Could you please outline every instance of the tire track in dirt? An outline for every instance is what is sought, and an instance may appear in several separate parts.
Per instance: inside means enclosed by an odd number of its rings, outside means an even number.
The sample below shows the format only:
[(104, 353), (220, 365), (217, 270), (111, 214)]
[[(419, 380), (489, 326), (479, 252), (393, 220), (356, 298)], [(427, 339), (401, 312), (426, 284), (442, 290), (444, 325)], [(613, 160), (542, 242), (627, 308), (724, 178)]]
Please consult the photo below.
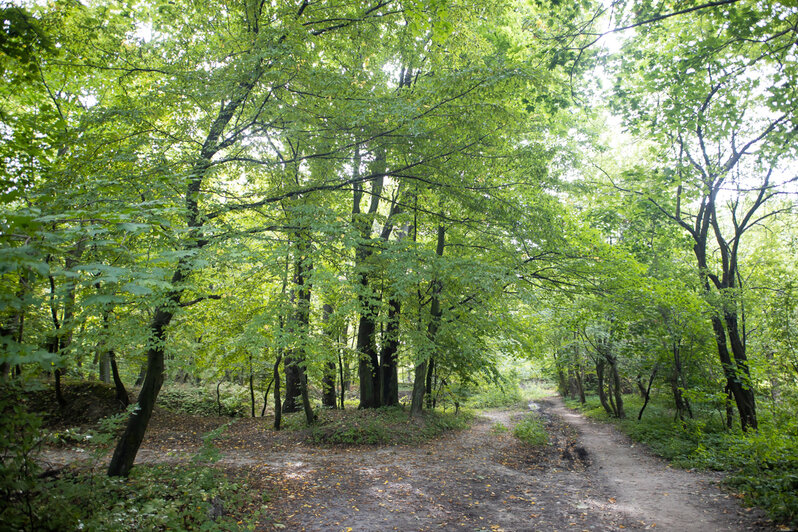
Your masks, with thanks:
[[(603, 489), (604, 494), (614, 501), (613, 508), (647, 528), (680, 531), (716, 531), (769, 530), (760, 512), (741, 508), (728, 493), (724, 493), (718, 486), (721, 476), (671, 468), (666, 462), (653, 456), (643, 447), (637, 445), (610, 425), (590, 421), (580, 414), (565, 407), (560, 398), (552, 397), (540, 402), (545, 412), (558, 416), (577, 430), (580, 443), (590, 457), (588, 472)], [(586, 501), (593, 506), (603, 506), (603, 501)]]

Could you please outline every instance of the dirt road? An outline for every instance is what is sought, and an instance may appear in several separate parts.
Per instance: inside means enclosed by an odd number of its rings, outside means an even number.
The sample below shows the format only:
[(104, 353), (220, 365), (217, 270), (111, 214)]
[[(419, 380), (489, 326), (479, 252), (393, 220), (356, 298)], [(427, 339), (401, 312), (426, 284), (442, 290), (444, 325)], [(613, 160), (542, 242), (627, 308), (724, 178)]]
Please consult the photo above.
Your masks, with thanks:
[[(550, 445), (536, 451), (519, 443), (508, 431), (499, 430), (499, 424), (510, 429), (525, 413), (517, 411), (490, 411), (469, 430), (461, 432), (418, 448), (363, 450), (298, 449), (291, 453), (269, 457), (267, 468), (281, 483), (283, 496), (271, 503), (278, 523), (291, 530), (414, 531), (430, 530), (495, 531), (522, 531), (651, 529), (681, 531), (768, 530), (757, 512), (742, 509), (734, 498), (717, 488), (717, 477), (673, 469), (636, 446), (608, 426), (589, 422), (581, 416), (565, 408), (558, 398), (550, 398), (531, 406), (540, 410), (550, 433)], [(230, 466), (238, 460), (230, 457)]]
[[(218, 465), (249, 488), (267, 493), (267, 516), (259, 525), (262, 530), (350, 531), (468, 531), (665, 530), (680, 531), (771, 530), (758, 512), (741, 508), (737, 500), (717, 487), (717, 476), (671, 469), (609, 426), (591, 422), (564, 407), (559, 398), (549, 398), (529, 406), (542, 415), (549, 433), (549, 445), (534, 449), (521, 444), (509, 430), (528, 412), (499, 410), (487, 411), (472, 427), (418, 447), (347, 448), (311, 446), (264, 429), (261, 420), (240, 420), (230, 429), (231, 435), (222, 445), (223, 457)], [(164, 422), (152, 431), (138, 457), (139, 462), (180, 461), (197, 447), (183, 439), (185, 432), (176, 431)], [(63, 451), (50, 457), (54, 461), (72, 461)]]

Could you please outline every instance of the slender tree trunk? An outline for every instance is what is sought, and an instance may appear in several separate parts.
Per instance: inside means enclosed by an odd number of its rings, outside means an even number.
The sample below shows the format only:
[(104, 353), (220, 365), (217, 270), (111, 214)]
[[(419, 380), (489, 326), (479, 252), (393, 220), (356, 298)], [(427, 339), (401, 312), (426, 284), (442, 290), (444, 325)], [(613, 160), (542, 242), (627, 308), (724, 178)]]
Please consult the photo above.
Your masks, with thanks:
[(654, 380), (658, 372), (659, 368), (659, 364), (655, 364), (649, 379), (648, 382), (648, 386), (644, 389), (644, 393), (643, 397), (644, 399), (644, 403), (641, 408), (638, 415), (638, 420), (641, 420), (643, 413), (649, 402), (650, 398), (650, 391)]
[[(324, 364), (324, 368), (322, 380), (322, 406), (328, 408), (336, 408), (337, 404), (336, 391), (336, 363), (332, 360), (327, 360)], [(323, 327), (329, 339), (331, 348), (337, 353), (336, 338), (335, 331), (331, 330), (330, 317), (333, 311), (332, 305), (324, 304), (322, 311), (322, 317)]]
[(110, 364), (112, 376), (115, 388), (115, 399), (121, 403), (124, 408), (128, 407), (130, 402), (129, 395), (119, 374), (119, 373), (115, 356), (115, 352), (112, 350), (107, 353)]
[(613, 384), (613, 390), (615, 395), (616, 417), (620, 419), (625, 419), (625, 414), (622, 391), (621, 382), (618, 370), (617, 359), (613, 356), (610, 362), (612, 382)]
[[(432, 284), (432, 291), (430, 313), (430, 320), (427, 331), (427, 335), (431, 345), (429, 354), (416, 366), (412, 396), (410, 416), (415, 417), (420, 416), (429, 376), (433, 369), (431, 363), (433, 355), (437, 333), (442, 313), (440, 298), (442, 290), (442, 283), (440, 279), (433, 279)], [(438, 257), (442, 257), (445, 245), (445, 229), (442, 224), (438, 226), (437, 234), (436, 253)]]
[(253, 373), (252, 362), (252, 358), (250, 355), (249, 360), (249, 385), (251, 408), (251, 417), (256, 417), (255, 406), (254, 378)]
[(281, 404), (282, 406), (280, 388), (281, 387), (279, 369), (282, 357), (282, 353), (278, 353), (277, 358), (273, 367), (274, 395), (274, 423), (273, 425), (275, 430), (279, 431), (281, 427), (282, 411)]
[(263, 398), (263, 406), (261, 412), (260, 417), (264, 417), (265, 415), (266, 410), (268, 401), (268, 396), (275, 379), (272, 377), (268, 384), (265, 392)]

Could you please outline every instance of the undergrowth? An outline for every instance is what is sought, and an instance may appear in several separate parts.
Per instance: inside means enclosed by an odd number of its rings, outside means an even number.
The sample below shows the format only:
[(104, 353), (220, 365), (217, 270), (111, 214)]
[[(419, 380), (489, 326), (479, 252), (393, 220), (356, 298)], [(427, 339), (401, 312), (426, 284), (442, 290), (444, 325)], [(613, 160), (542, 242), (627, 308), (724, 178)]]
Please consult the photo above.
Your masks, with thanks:
[[(111, 448), (126, 417), (125, 413), (102, 420), (94, 430), (45, 433), (41, 431), (41, 417), (26, 411), (19, 400), (24, 391), (20, 385), (8, 384), (0, 388), (0, 447), (3, 451), (0, 469), (0, 530), (19, 531), (62, 530), (118, 531), (131, 530), (201, 530), (208, 531), (254, 529), (253, 521), (259, 517), (262, 501), (252, 500), (259, 495), (245, 486), (232, 481), (209, 464), (219, 455), (213, 450), (213, 441), (226, 426), (206, 435), (204, 447), (190, 465), (136, 465), (127, 479), (109, 477), (99, 467), (105, 454)], [(59, 470), (43, 472), (36, 457), (43, 442), (68, 444), (76, 440), (88, 445), (87, 461)]]
[[(798, 421), (789, 407), (778, 413), (760, 406), (759, 413), (760, 426), (757, 432), (743, 433), (738, 427), (728, 431), (720, 418), (710, 410), (702, 411), (696, 407), (696, 419), (674, 420), (673, 412), (664, 400), (657, 398), (648, 406), (641, 421), (636, 420), (641, 401), (637, 395), (624, 396), (628, 419), (611, 419), (617, 426), (634, 440), (644, 443), (655, 453), (684, 468), (709, 469), (728, 472), (725, 483), (744, 496), (746, 503), (762, 507), (772, 519), (793, 527), (798, 526)], [(575, 401), (566, 401), (570, 407), (582, 410), (587, 416), (607, 421), (607, 416), (596, 397), (588, 397), (587, 404), (581, 405)]]
[(513, 429), (513, 435), (526, 444), (532, 446), (538, 446), (545, 445), (548, 441), (548, 435), (544, 425), (540, 418), (537, 414), (531, 413), (525, 416)]
[(303, 413), (288, 414), (284, 418), (284, 429), (306, 431), (310, 442), (321, 444), (382, 445), (416, 445), (437, 437), (447, 431), (467, 429), (474, 415), (469, 411), (460, 410), (457, 414), (453, 412), (427, 411), (417, 420), (409, 420), (409, 410), (400, 407), (384, 407), (376, 409), (321, 410), (318, 421), (309, 427), (305, 426)]
[(215, 386), (197, 387), (186, 385), (172, 385), (161, 390), (158, 396), (158, 406), (176, 412), (199, 416), (219, 416), (238, 417), (247, 416), (250, 408), (248, 391), (245, 387), (225, 383), (220, 386), (219, 400), (217, 401)]

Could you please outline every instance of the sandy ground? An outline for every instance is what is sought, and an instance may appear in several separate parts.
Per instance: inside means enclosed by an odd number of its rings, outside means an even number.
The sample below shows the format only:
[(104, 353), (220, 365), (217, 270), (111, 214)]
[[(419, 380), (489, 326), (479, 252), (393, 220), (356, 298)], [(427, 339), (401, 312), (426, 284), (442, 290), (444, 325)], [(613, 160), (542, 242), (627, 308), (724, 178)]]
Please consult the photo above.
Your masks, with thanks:
[[(718, 487), (719, 476), (673, 469), (607, 425), (591, 422), (564, 407), (559, 398), (549, 398), (530, 405), (546, 422), (550, 444), (535, 449), (519, 442), (509, 431), (528, 411), (496, 410), (485, 412), (469, 430), (453, 433), (418, 447), (319, 447), (307, 445), (286, 436), (270, 437), (268, 431), (258, 431), (254, 420), (235, 423), (222, 447), (223, 457), (217, 464), (234, 477), (267, 495), (267, 515), (258, 526), (263, 530), (350, 531), (468, 531), (663, 530), (684, 531), (773, 530), (758, 511), (740, 507), (738, 500)], [(167, 421), (155, 426), (138, 457), (139, 462), (172, 461), (177, 465), (196, 449), (198, 438), (171, 432)], [(52, 451), (45, 458), (55, 465), (75, 459), (68, 450)]]

